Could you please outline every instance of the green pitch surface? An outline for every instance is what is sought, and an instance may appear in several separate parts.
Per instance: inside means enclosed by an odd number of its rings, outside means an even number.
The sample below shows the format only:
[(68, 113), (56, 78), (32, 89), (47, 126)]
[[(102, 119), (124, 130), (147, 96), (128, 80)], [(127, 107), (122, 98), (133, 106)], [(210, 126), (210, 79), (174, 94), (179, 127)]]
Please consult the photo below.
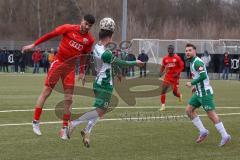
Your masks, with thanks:
[[(215, 92), (215, 99), (217, 107), (217, 111), (225, 126), (232, 137), (231, 142), (222, 148), (217, 147), (221, 138), (214, 126), (205, 115), (202, 109), (199, 110), (203, 123), (210, 132), (209, 137), (201, 144), (196, 144), (195, 139), (199, 132), (185, 116), (184, 107), (191, 95), (190, 90), (185, 87), (185, 80), (181, 80), (181, 87), (183, 95), (183, 102), (179, 103), (175, 97), (174, 98), (170, 92), (167, 96), (167, 110), (161, 114), (158, 110), (159, 104), (159, 97), (137, 98), (137, 104), (134, 106), (129, 106), (121, 99), (119, 99), (119, 108), (115, 109), (104, 117), (95, 127), (92, 132), (91, 139), (91, 148), (85, 148), (82, 143), (80, 132), (85, 124), (79, 126), (70, 140), (64, 141), (59, 138), (58, 133), (61, 127), (60, 121), (56, 116), (54, 111), (55, 105), (63, 99), (63, 95), (55, 91), (47, 101), (45, 106), (45, 110), (41, 118), (41, 122), (47, 122), (41, 125), (43, 136), (37, 136), (33, 134), (31, 124), (35, 102), (42, 89), (44, 81), (44, 75), (37, 75), (27, 74), (23, 75), (5, 74), (0, 74), (0, 160), (80, 160), (78, 159), (87, 160), (239, 160), (240, 144), (240, 81), (211, 81)], [(93, 102), (93, 98), (78, 96), (74, 96), (73, 113), (81, 113), (91, 109), (90, 107)], [(143, 86), (141, 87), (135, 87), (134, 90), (149, 90), (150, 86)], [(85, 87), (91, 87), (90, 82)]]

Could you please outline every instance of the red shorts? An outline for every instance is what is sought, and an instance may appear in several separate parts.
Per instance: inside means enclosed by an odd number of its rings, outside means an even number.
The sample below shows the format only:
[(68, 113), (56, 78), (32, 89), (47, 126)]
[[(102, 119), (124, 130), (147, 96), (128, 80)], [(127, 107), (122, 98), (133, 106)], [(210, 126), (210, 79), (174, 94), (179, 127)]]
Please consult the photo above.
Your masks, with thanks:
[(173, 90), (176, 89), (180, 88), (179, 87), (179, 78), (164, 78), (163, 85), (166, 86), (171, 86)]
[(45, 80), (45, 86), (49, 87), (54, 88), (58, 81), (59, 81), (60, 77), (63, 85), (64, 90), (67, 89), (72, 89), (74, 88), (75, 80), (75, 62), (73, 66), (73, 64), (67, 64), (63, 62), (58, 61), (60, 60), (57, 60), (53, 61), (50, 67), (49, 71)]

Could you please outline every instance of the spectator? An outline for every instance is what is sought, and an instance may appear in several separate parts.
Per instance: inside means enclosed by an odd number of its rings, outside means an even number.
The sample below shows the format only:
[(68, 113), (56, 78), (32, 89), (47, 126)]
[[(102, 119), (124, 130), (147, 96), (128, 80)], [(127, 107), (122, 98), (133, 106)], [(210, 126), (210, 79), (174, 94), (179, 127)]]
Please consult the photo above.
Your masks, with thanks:
[(203, 56), (201, 58), (204, 63), (206, 67), (207, 71), (209, 71), (209, 65), (211, 61), (211, 57), (207, 50), (205, 50)]
[(111, 53), (116, 57), (118, 58), (119, 51), (118, 50), (118, 49), (115, 50)]
[(20, 74), (24, 74), (25, 72), (26, 58), (26, 54), (21, 54), (21, 56), (19, 60), (20, 70)]
[(8, 63), (9, 52), (5, 47), (3, 50), (3, 72), (9, 72), (8, 66), (9, 64), (8, 65), (9, 61)]
[(221, 66), (222, 67), (220, 64), (222, 64), (222, 57), (216, 54), (217, 55), (212, 55), (212, 60), (211, 60), (213, 65), (212, 68), (213, 66), (213, 71), (214, 73), (218, 73), (218, 74), (222, 72)]
[(187, 56), (184, 57), (185, 63), (185, 68), (187, 75), (187, 79), (191, 79), (190, 65), (190, 61), (185, 57)]
[(224, 53), (223, 66), (223, 72), (222, 79), (224, 79), (228, 80), (228, 76), (230, 67), (230, 60), (229, 53), (227, 52)]
[[(132, 77), (130, 76), (134, 77), (135, 75), (135, 71), (134, 66), (129, 66), (128, 69), (128, 76), (129, 76)], [(136, 58), (134, 54), (130, 53), (127, 55), (127, 61), (136, 61)]]
[(2, 49), (0, 47), (0, 73), (2, 71), (3, 65), (3, 55), (4, 57), (3, 53), (4, 54)]
[(92, 54), (87, 57), (87, 63), (90, 65), (87, 65), (85, 70), (87, 71), (85, 71), (86, 75), (90, 75), (90, 71), (91, 69), (91, 74), (92, 76), (96, 76), (97, 73), (96, 72), (94, 63), (93, 52), (90, 53)]
[[(120, 53), (122, 54), (120, 56), (121, 60), (127, 61), (125, 60), (127, 60), (127, 56), (128, 54), (127, 49), (123, 50), (125, 49), (121, 49)], [(122, 68), (122, 76), (126, 76), (128, 72), (128, 68), (124, 66)]]
[(17, 50), (16, 49), (13, 53), (14, 67), (14, 72), (17, 73), (18, 73), (19, 63), (20, 57), (21, 59), (21, 53), (22, 55), (21, 51)]
[(49, 68), (49, 63), (48, 56), (49, 58), (49, 53), (47, 49), (47, 47), (44, 52), (42, 57), (42, 61), (43, 69), (44, 73), (47, 73)]
[(52, 61), (53, 62), (55, 58), (55, 53), (53, 48), (52, 47), (48, 56), (48, 61), (51, 66)]
[(142, 50), (138, 57), (138, 61), (139, 60), (146, 63), (143, 64), (145, 65), (141, 67), (140, 68), (140, 76), (141, 78), (143, 73), (144, 73), (144, 77), (146, 77), (146, 65), (149, 59), (148, 55), (146, 54), (144, 50)]
[(38, 49), (33, 53), (32, 58), (34, 65), (34, 67), (33, 74), (38, 73), (39, 73), (40, 62), (42, 58), (42, 55), (40, 51), (40, 48), (36, 48)]

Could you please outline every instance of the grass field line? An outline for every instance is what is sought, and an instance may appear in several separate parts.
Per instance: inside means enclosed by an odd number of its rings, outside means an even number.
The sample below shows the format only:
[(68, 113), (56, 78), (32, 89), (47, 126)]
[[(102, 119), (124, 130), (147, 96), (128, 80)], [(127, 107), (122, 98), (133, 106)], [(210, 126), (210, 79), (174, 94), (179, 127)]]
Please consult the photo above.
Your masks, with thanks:
[[(127, 107), (116, 107), (116, 109), (157, 109), (161, 107), (155, 106), (143, 106), (131, 107), (125, 106)], [(33, 109), (24, 109), (20, 110), (1, 110), (0, 113), (4, 113), (19, 112), (32, 112), (35, 110)], [(240, 107), (232, 107), (228, 106), (230, 107), (215, 107), (218, 109), (240, 109)], [(82, 107), (78, 108), (72, 108), (72, 110), (81, 110), (92, 109), (92, 107)], [(184, 109), (186, 107), (184, 106), (168, 106), (165, 108), (171, 108), (171, 109), (175, 108), (182, 109), (180, 108)], [(48, 109), (43, 109), (43, 111), (53, 111), (56, 109), (52, 108), (46, 108)]]
[[(181, 118), (184, 116), (180, 115), (182, 116), (177, 116), (173, 115), (175, 116), (171, 116), (163, 117), (165, 116), (156, 117), (152, 116), (154, 117), (147, 117), (147, 120), (144, 119), (144, 117), (132, 117), (130, 118), (132, 119), (129, 121), (135, 120), (140, 120), (140, 122), (143, 118), (143, 121), (149, 121), (151, 119), (170, 119)], [(0, 127), (13, 126), (23, 126), (32, 125), (32, 123), (12, 123), (10, 124), (0, 124)], [(126, 120), (127, 116), (126, 118), (118, 118), (103, 119), (99, 120), (102, 122), (107, 121), (128, 121), (130, 120)], [(52, 121), (48, 122), (39, 122), (42, 124), (58, 124), (63, 122), (61, 121)], [(222, 114), (217, 114), (220, 116), (227, 116), (236, 115), (240, 115), (240, 113), (228, 113), (224, 114), (224, 113)], [(201, 114), (198, 116), (203, 117), (207, 117), (207, 115), (205, 114)]]

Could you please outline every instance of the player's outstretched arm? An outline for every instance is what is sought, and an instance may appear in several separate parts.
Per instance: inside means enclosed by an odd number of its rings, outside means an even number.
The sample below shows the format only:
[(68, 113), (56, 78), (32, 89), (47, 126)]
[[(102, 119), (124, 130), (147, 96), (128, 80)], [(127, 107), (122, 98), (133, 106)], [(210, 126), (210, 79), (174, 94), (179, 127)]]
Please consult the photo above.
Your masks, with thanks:
[(144, 65), (144, 62), (140, 61), (141, 60), (131, 61), (125, 61), (118, 58), (114, 57), (112, 62), (110, 63), (115, 64), (119, 66), (134, 66), (135, 65), (141, 67)]
[(32, 50), (35, 46), (34, 42), (33, 44), (27, 45), (22, 48), (22, 53), (26, 53), (24, 52), (28, 51)]
[(121, 67), (122, 66), (133, 66), (135, 65), (140, 66), (140, 67), (144, 65), (144, 62), (143, 62), (139, 60), (133, 61), (125, 61), (113, 56), (111, 52), (111, 51), (108, 50), (103, 53), (101, 58), (105, 64), (106, 63), (113, 64)]
[(40, 44), (50, 39), (63, 34), (68, 30), (68, 26), (70, 25), (63, 25), (56, 28), (56, 29), (51, 32), (48, 33), (44, 35), (38, 39), (32, 44), (25, 46), (22, 48), (22, 53), (26, 52), (27, 51), (31, 51), (35, 47)]
[(137, 66), (139, 67), (143, 67), (145, 63), (139, 60), (136, 60)]
[(24, 52), (33, 50), (34, 48), (35, 47), (40, 44), (54, 37), (58, 36), (58, 33), (54, 31), (49, 33), (48, 33), (44, 35), (37, 40), (32, 44), (24, 46), (22, 49), (22, 53), (24, 53)]

